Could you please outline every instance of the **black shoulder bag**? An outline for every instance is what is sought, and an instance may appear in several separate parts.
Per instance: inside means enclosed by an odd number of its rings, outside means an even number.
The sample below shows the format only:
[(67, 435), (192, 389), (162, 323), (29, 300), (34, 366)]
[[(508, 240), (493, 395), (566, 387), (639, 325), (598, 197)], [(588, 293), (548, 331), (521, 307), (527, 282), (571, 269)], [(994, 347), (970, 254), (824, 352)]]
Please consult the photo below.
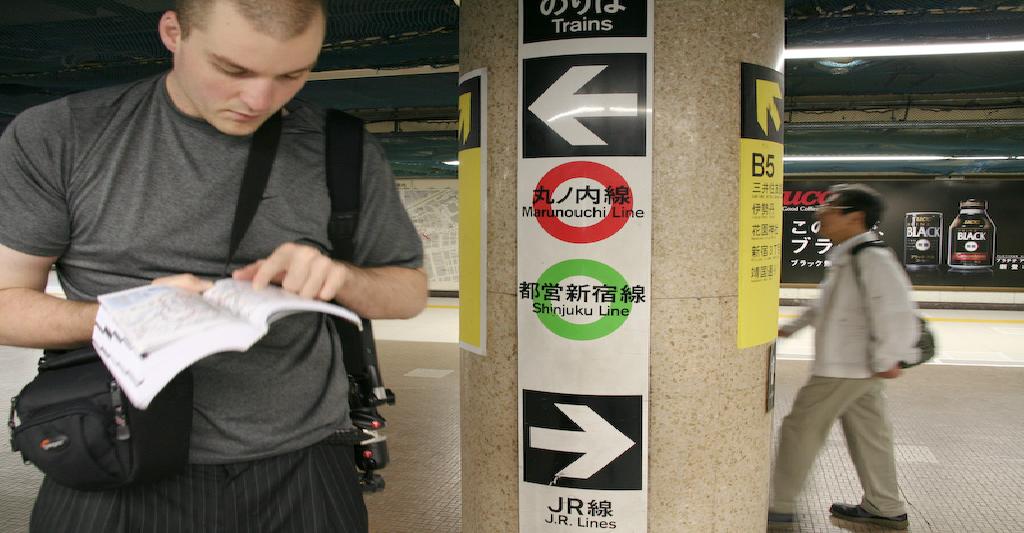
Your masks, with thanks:
[[(58, 483), (78, 490), (105, 490), (150, 482), (171, 476), (183, 470), (188, 463), (192, 419), (193, 387), (191, 372), (187, 369), (179, 374), (156, 396), (147, 409), (140, 410), (131, 405), (92, 347), (88, 346), (68, 351), (46, 350), (39, 363), (39, 374), (12, 399), (9, 422), (12, 449)], [(275, 114), (262, 125), (253, 137), (243, 179), (229, 246), (228, 263), (233, 256), (251, 220), (269, 175), (276, 151), (281, 129), (280, 114)]]

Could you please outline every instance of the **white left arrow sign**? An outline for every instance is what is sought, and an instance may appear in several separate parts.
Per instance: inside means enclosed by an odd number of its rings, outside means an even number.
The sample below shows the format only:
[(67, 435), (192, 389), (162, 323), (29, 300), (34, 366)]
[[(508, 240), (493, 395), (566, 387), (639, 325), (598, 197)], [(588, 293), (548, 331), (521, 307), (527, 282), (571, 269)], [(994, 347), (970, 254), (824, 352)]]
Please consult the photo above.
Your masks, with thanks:
[(530, 446), (534, 448), (566, 452), (583, 453), (583, 455), (556, 474), (555, 478), (562, 477), (588, 479), (636, 444), (606, 420), (585, 405), (561, 404), (553, 404), (583, 430), (581, 431), (556, 430), (547, 428), (530, 427)]
[(573, 66), (557, 80), (528, 107), (531, 112), (545, 123), (560, 136), (574, 146), (591, 145), (608, 145), (605, 141), (579, 122), (577, 118), (588, 117), (608, 117), (637, 116), (637, 94), (575, 94), (586, 84), (609, 66), (607, 65), (589, 65), (587, 66)]

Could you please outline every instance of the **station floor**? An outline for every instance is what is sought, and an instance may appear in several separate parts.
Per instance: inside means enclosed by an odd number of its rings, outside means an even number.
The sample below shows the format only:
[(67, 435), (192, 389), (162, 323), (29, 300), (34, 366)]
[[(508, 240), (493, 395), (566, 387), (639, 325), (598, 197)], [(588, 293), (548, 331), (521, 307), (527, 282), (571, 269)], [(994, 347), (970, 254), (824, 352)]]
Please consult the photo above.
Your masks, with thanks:
[[(897, 466), (913, 532), (962, 533), (1024, 533), (1024, 342), (1024, 312), (996, 311), (925, 310), (937, 334), (940, 349), (936, 362), (907, 372), (904, 377), (890, 383), (888, 390), (897, 443)], [(388, 487), (382, 492), (366, 496), (373, 533), (461, 532), (459, 381), (459, 352), (457, 345), (458, 300), (432, 299), (426, 313), (410, 321), (376, 321), (375, 326), (386, 384), (398, 394), (398, 404), (385, 408), (392, 464), (382, 471)], [(876, 528), (830, 519), (826, 510), (833, 501), (858, 501), (859, 485), (839, 427), (834, 428), (812, 472), (799, 505), (800, 527), (780, 530), (808, 532), (882, 531)], [(17, 454), (0, 453), (0, 533), (25, 532), (31, 505), (40, 477), (33, 467), (22, 465)], [(808, 372), (812, 337), (806, 331), (779, 344), (776, 385), (776, 430)], [(36, 352), (0, 346), (0, 397), (11, 397), (35, 372)], [(782, 320), (796, 316), (798, 308), (782, 308)]]
[[(958, 533), (1024, 533), (1024, 311), (924, 310), (936, 334), (939, 350), (934, 362), (905, 373), (904, 377), (889, 383), (888, 392), (896, 436), (897, 466), (913, 532)], [(458, 393), (457, 302), (433, 298), (426, 313), (410, 322), (377, 321), (375, 328), (387, 358), (388, 382), (398, 392), (400, 403), (388, 409), (393, 464), (386, 472), (389, 485), (385, 492), (367, 497), (374, 533), (459, 532)], [(830, 532), (870, 532), (884, 529), (830, 519), (827, 510), (832, 501), (858, 502), (861, 492), (840, 428), (836, 424), (810, 475), (799, 506), (800, 526), (769, 531)], [(806, 379), (813, 354), (813, 331), (808, 328), (778, 345), (775, 421), (776, 429), (789, 410), (796, 392)], [(801, 309), (787, 306), (779, 310), (782, 322), (796, 317)], [(411, 399), (406, 403), (404, 387), (409, 387)]]

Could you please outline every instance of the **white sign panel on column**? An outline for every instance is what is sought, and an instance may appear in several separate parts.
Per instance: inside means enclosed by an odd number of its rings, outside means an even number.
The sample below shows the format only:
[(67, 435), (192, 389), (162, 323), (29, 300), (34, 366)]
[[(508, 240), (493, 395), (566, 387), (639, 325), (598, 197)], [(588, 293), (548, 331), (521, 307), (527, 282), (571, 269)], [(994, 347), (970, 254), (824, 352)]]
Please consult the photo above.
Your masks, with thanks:
[(518, 241), (518, 310), (520, 457), (520, 531), (646, 531), (647, 511), (649, 350), (650, 318), (652, 12), (648, 2), (625, 0), (537, 0), (520, 2), (520, 130), (517, 187)]

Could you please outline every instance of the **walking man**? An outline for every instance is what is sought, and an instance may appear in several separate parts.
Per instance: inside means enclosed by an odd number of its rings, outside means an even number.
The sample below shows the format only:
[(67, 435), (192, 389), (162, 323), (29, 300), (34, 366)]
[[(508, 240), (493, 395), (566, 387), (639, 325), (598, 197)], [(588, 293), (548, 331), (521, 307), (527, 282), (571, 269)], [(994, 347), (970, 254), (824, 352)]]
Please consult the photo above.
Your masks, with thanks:
[(884, 206), (879, 194), (863, 184), (833, 186), (816, 214), (821, 226), (820, 233), (835, 243), (829, 254), (830, 266), (820, 286), (820, 298), (797, 319), (779, 328), (779, 337), (787, 337), (807, 325), (815, 326), (815, 358), (811, 377), (798, 393), (791, 411), (782, 423), (768, 524), (797, 524), (796, 501), (808, 473), (835, 420), (839, 418), (864, 494), (859, 504), (834, 503), (829, 510), (834, 517), (850, 521), (871, 523), (894, 529), (907, 529), (908, 519), (898, 486), (893, 451), (893, 433), (887, 410), (884, 379), (900, 376), (900, 361), (915, 360), (918, 327), (907, 276), (891, 250), (880, 246), (857, 247), (879, 238), (871, 229), (879, 222)]

